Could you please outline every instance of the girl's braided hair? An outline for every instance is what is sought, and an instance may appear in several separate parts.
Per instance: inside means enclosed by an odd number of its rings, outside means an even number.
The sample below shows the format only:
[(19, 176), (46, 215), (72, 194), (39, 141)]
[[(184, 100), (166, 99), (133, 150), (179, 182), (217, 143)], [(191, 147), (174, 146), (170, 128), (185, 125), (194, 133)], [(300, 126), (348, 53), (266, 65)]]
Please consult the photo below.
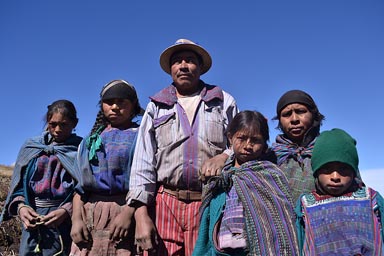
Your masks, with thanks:
[[(95, 122), (92, 128), (91, 133), (92, 134), (96, 133), (96, 131), (98, 131), (100, 127), (106, 127), (109, 123), (104, 114), (102, 109), (100, 109), (97, 114)], [(101, 130), (103, 130), (102, 128)]]

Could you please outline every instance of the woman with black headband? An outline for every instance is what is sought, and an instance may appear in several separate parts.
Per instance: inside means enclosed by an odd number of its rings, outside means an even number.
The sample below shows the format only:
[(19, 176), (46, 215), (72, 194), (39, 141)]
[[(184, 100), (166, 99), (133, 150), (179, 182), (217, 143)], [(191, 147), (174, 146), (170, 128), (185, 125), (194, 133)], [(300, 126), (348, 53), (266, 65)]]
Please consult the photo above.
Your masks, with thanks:
[(288, 178), (294, 202), (298, 199), (301, 193), (310, 192), (315, 189), (313, 174), (311, 166), (311, 159), (314, 143), (319, 133), (324, 117), (319, 111), (312, 97), (304, 91), (298, 90), (291, 90), (282, 95), (277, 104), (277, 115), (273, 119), (279, 121), (278, 127), (283, 133), (276, 136), (276, 142), (272, 144), (272, 148), (277, 158), (277, 165), (281, 168)]

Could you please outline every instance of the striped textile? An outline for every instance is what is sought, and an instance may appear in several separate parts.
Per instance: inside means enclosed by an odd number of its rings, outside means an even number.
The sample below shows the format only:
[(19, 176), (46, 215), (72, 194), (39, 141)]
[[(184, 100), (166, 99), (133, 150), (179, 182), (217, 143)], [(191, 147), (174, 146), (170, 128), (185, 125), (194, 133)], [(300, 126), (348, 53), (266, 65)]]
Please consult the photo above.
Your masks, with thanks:
[(233, 186), (226, 195), (226, 200), (225, 209), (221, 222), (218, 235), (218, 246), (223, 249), (227, 248), (232, 249), (238, 248), (242, 249), (246, 249), (245, 229), (244, 208), (238, 196), (234, 187)]
[(288, 179), (289, 187), (290, 185), (293, 201), (296, 202), (302, 193), (309, 193), (315, 189), (315, 184), (311, 165), (311, 161), (312, 151), (315, 140), (313, 140), (305, 147), (301, 147), (294, 143), (289, 140), (281, 135), (276, 137), (276, 143), (272, 143), (272, 149), (275, 153), (277, 157), (277, 163), (280, 168), (284, 173)]
[(303, 163), (304, 158), (307, 157), (311, 157), (312, 155), (312, 151), (314, 146), (315, 140), (311, 141), (307, 146), (300, 146), (283, 137), (284, 136), (278, 136), (276, 139), (276, 143), (273, 143), (272, 146), (273, 151), (276, 153), (277, 157), (277, 161), (278, 165), (282, 164), (284, 162), (289, 158), (293, 158), (299, 162), (299, 163)]
[(159, 251), (158, 255), (166, 255), (170, 256), (175, 255), (180, 255), (191, 256), (194, 248), (198, 233), (199, 223), (199, 209), (201, 205), (201, 201), (196, 201), (186, 202), (178, 200), (175, 196), (170, 195), (166, 193), (158, 193), (156, 197), (156, 227), (163, 244), (159, 247)]
[(294, 224), (295, 218), (292, 200), (286, 178), (279, 168), (272, 163), (265, 161), (263, 162), (251, 161), (241, 167), (241, 170), (234, 173), (233, 178), (233, 184), (244, 206), (244, 211), (248, 244), (250, 255), (297, 255), (298, 251), (297, 238)]
[(220, 217), (213, 212), (221, 208), (220, 202), (224, 203), (220, 195), (227, 193), (231, 187), (231, 185), (235, 188), (244, 208), (245, 228), (247, 247), (247, 255), (297, 255), (298, 251), (297, 236), (295, 226), (295, 217), (292, 200), (289, 189), (287, 179), (278, 167), (269, 161), (251, 161), (244, 164), (238, 169), (232, 168), (223, 171), (221, 179), (217, 179), (212, 182), (203, 202), (201, 224), (199, 232), (199, 236), (194, 255), (203, 255), (207, 252), (212, 255), (224, 255), (219, 248), (210, 248), (214, 247), (216, 236), (213, 229), (214, 225), (219, 222)]
[(298, 216), (298, 231), (301, 237), (299, 242), (302, 249), (302, 255), (383, 255), (382, 247), (383, 243), (382, 232), (380, 229), (380, 221), (374, 213), (374, 208), (377, 207), (376, 198), (378, 196), (381, 206), (383, 205), (383, 200), (379, 194), (375, 191), (366, 187), (362, 187), (356, 191), (339, 197), (324, 196), (320, 196), (314, 192), (309, 194), (305, 194), (301, 199), (301, 207), (296, 209)]
[(223, 152), (227, 147), (228, 143), (225, 133), (228, 124), (238, 111), (235, 99), (219, 87), (206, 84), (200, 80), (200, 85), (202, 89), (200, 93), (201, 101), (196, 111), (194, 120), (191, 126), (183, 108), (177, 101), (175, 86), (171, 85), (153, 96), (147, 106), (146, 111), (141, 121), (132, 167), (130, 182), (130, 191), (128, 195), (128, 203), (135, 199), (149, 205), (153, 204), (158, 184), (185, 190), (201, 191), (201, 183), (198, 178), (198, 172), (204, 162), (214, 156)]

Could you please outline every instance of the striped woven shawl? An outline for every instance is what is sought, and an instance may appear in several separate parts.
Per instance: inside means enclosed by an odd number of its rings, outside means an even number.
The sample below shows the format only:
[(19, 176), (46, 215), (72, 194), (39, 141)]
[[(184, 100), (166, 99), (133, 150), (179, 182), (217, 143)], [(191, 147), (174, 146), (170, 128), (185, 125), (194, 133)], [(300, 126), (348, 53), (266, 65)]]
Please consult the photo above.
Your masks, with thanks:
[(228, 167), (224, 169), (220, 179), (215, 179), (211, 184), (203, 202), (203, 208), (209, 206), (209, 200), (220, 192), (225, 193), (233, 185), (244, 207), (245, 229), (248, 251), (248, 255), (297, 255), (298, 251), (297, 238), (295, 226), (295, 217), (292, 199), (290, 193), (287, 179), (279, 168), (269, 161), (251, 161), (244, 164), (238, 169)]

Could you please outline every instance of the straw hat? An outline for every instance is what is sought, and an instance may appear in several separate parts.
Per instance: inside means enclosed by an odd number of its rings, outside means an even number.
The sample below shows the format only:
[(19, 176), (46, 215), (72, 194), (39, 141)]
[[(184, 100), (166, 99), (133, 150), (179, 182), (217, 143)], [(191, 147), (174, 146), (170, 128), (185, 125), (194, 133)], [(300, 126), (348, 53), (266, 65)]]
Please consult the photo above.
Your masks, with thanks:
[(212, 60), (208, 52), (202, 47), (190, 40), (186, 39), (178, 39), (175, 43), (175, 44), (165, 49), (160, 56), (160, 64), (162, 68), (166, 73), (171, 74), (170, 67), (170, 59), (174, 53), (181, 51), (192, 51), (199, 55), (201, 57), (202, 61), (202, 67), (201, 74), (203, 74), (207, 72), (210, 68), (212, 64)]

